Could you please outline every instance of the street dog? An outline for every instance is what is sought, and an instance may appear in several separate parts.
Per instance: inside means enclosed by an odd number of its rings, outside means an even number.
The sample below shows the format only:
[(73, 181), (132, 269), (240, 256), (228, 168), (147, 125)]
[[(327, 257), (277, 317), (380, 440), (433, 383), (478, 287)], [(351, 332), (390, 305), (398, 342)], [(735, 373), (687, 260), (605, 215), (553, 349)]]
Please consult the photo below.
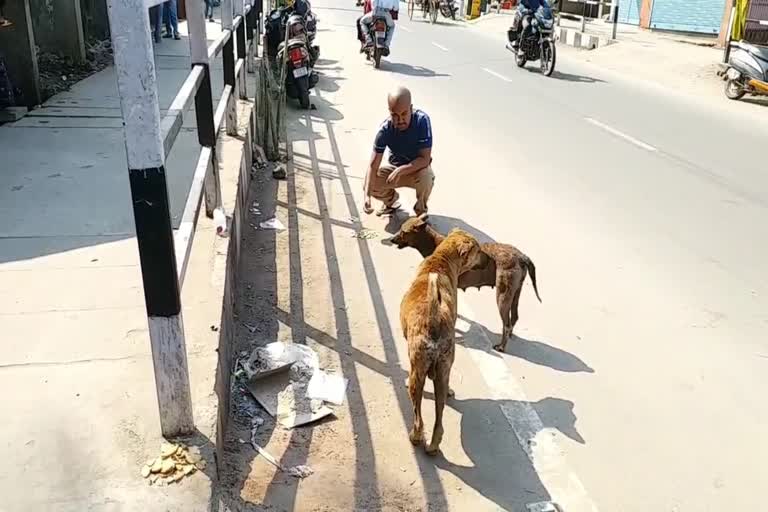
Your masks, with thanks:
[[(464, 272), (459, 276), (458, 287), (463, 290), (472, 287), (480, 288), (486, 286), (495, 287), (498, 311), (503, 323), (503, 327), (500, 342), (492, 348), (504, 353), (508, 341), (518, 320), (518, 307), (522, 286), (527, 274), (529, 273), (537, 299), (541, 302), (537, 286), (535, 266), (531, 259), (512, 245), (497, 243), (481, 243), (481, 263), (475, 268)], [(428, 222), (428, 214), (423, 214), (417, 217), (412, 217), (406, 220), (398, 232), (389, 241), (399, 248), (410, 247), (417, 249), (424, 258), (429, 257), (446, 238), (432, 227)]]
[(414, 424), (409, 436), (414, 445), (421, 444), (424, 439), (421, 406), (424, 385), (428, 376), (434, 383), (435, 411), (435, 422), (431, 441), (425, 452), (434, 456), (438, 451), (444, 432), (442, 423), (443, 409), (449, 393), (449, 377), (455, 354), (455, 326), (457, 318), (457, 290), (459, 275), (479, 264), (481, 253), (479, 243), (469, 234), (460, 230), (453, 230), (432, 254), (421, 263), (414, 280), (402, 300), (400, 310), (401, 328), (407, 341), (410, 364), (408, 379), (408, 390), (414, 412)]

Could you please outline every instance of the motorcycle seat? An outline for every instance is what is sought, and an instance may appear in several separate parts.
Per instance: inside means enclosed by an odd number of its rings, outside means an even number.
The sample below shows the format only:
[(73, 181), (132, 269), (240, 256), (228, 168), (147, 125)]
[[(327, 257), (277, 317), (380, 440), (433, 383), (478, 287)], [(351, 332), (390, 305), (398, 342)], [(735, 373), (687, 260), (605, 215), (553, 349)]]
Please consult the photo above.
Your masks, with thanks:
[(768, 61), (768, 46), (761, 46), (748, 43), (742, 41), (739, 43), (741, 47), (754, 56), (763, 60)]
[[(297, 38), (293, 38), (295, 39), (290, 39), (288, 42), (288, 47), (303, 46), (307, 45), (306, 44), (305, 40)], [(285, 47), (286, 43), (284, 41), (278, 44), (278, 51), (282, 51)]]

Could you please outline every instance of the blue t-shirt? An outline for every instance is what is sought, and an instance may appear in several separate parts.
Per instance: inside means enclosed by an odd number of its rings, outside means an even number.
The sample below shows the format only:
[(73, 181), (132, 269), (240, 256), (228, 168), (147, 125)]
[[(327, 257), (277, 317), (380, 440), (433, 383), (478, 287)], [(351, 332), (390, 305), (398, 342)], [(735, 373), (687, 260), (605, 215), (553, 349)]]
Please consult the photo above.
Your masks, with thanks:
[(397, 130), (390, 119), (383, 122), (376, 136), (374, 144), (374, 151), (381, 154), (389, 147), (390, 152), (389, 163), (395, 166), (405, 165), (417, 158), (420, 150), (432, 147), (433, 140), (432, 135), (431, 123), (428, 115), (420, 110), (413, 110), (409, 127), (404, 131)]

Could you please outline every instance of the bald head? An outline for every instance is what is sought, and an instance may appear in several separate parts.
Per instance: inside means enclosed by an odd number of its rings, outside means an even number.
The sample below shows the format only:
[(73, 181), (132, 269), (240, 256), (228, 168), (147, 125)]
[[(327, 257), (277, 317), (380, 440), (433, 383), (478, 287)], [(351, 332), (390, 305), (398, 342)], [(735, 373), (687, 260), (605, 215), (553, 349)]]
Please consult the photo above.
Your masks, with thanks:
[(388, 105), (392, 121), (398, 131), (402, 131), (407, 130), (410, 125), (412, 112), (412, 105), (411, 92), (406, 87), (400, 86), (388, 94)]
[(402, 86), (398, 86), (397, 88), (391, 91), (388, 95), (388, 102), (390, 110), (397, 108), (408, 107), (412, 104), (411, 97), (411, 92), (407, 88)]

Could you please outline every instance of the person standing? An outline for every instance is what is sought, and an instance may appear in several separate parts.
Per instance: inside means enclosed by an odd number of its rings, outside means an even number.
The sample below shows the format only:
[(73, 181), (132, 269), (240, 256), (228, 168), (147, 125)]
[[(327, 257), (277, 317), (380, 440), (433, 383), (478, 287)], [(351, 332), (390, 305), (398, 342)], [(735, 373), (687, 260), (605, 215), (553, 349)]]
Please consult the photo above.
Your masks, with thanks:
[[(376, 212), (377, 216), (393, 214), (399, 207), (397, 189), (402, 187), (415, 189), (417, 199), (414, 210), (417, 215), (427, 213), (429, 200), (435, 179), (431, 166), (431, 157), (433, 138), (430, 118), (426, 113), (412, 107), (410, 91), (404, 87), (399, 87), (388, 95), (389, 118), (382, 123), (375, 138), (373, 151), (364, 182), (364, 212), (368, 214), (372, 213), (371, 196), (384, 204)], [(387, 147), (390, 151), (389, 162), (382, 165), (383, 156)]]
[(164, 2), (163, 13), (164, 20), (166, 31), (164, 37), (169, 38), (173, 37), (176, 41), (181, 39), (178, 29), (178, 7), (177, 0), (168, 0)]
[(162, 30), (163, 8), (163, 4), (159, 4), (150, 8), (149, 11), (150, 22), (153, 35), (154, 43), (160, 43), (161, 41)]
[(205, 0), (205, 17), (207, 17), (210, 22), (213, 22), (214, 20), (213, 16), (214, 2), (213, 0)]

